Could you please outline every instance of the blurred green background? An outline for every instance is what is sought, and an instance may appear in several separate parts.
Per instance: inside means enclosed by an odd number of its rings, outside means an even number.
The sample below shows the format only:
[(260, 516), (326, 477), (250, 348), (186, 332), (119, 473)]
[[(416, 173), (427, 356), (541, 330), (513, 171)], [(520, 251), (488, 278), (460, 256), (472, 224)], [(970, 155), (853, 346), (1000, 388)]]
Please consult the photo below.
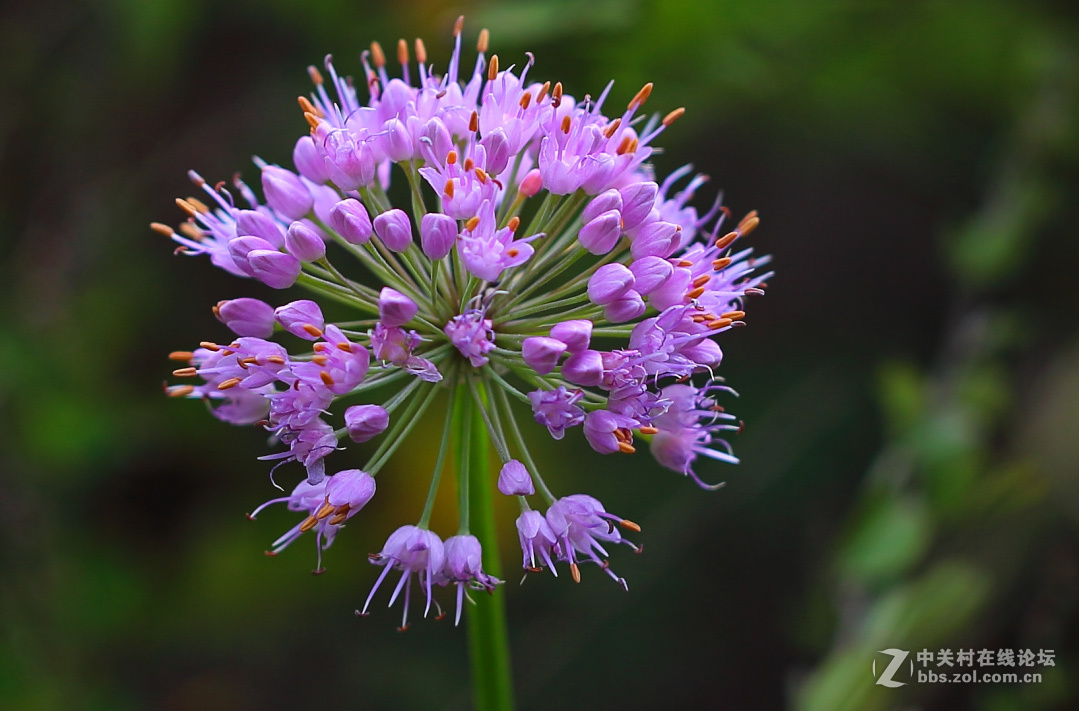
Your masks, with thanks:
[[(1074, 211), (1079, 199), (1079, 8), (1067, 2), (1004, 0), (929, 2), (531, 0), (521, 3), (103, 0), (60, 3), (8, 2), (0, 12), (0, 423), (0, 709), (75, 709), (468, 708), (470, 701), (463, 629), (428, 621), (398, 635), (396, 612), (354, 618), (376, 575), (364, 556), (420, 509), (432, 447), (407, 447), (380, 476), (380, 494), (326, 554), (327, 574), (316, 578), (310, 540), (271, 560), (261, 553), (294, 519), (282, 509), (247, 522), (242, 514), (269, 497), (264, 435), (213, 421), (197, 403), (169, 401), (160, 394), (169, 351), (229, 336), (208, 310), (219, 299), (255, 294), (279, 304), (283, 296), (215, 270), (205, 259), (180, 259), (147, 223), (180, 221), (172, 198), (190, 193), (184, 171), (193, 167), (212, 181), (255, 174), (250, 155), (285, 164), (305, 125), (294, 98), (310, 89), (304, 68), (331, 52), (349, 74), (369, 41), (423, 36), (433, 62), (445, 67), (453, 18), (466, 13), (466, 37), (487, 26), (504, 66), (535, 52), (534, 78), (560, 79), (572, 95), (596, 94), (614, 77), (616, 105), (653, 80), (652, 110), (687, 107), (654, 162), (662, 175), (689, 161), (713, 177), (699, 208), (721, 187), (736, 215), (761, 210), (756, 249), (774, 254), (778, 275), (750, 312), (750, 327), (725, 336), (723, 373), (742, 395), (731, 407), (748, 425), (734, 443), (742, 466), (701, 468), (705, 478), (729, 481), (719, 493), (703, 492), (644, 457), (601, 457), (587, 450), (579, 433), (541, 452), (559, 492), (586, 491), (643, 526), (644, 555), (614, 554), (613, 567), (630, 581), (628, 594), (589, 569), (580, 586), (544, 575), (505, 585), (520, 708), (941, 709), (996, 711), (1077, 708), (1079, 693), (1079, 257)], [(1053, 649), (1057, 660), (1040, 684), (874, 685), (870, 665), (886, 649)], [(503, 560), (512, 569), (518, 559), (512, 511), (505, 509)], [(453, 514), (445, 511), (435, 530), (452, 533)]]

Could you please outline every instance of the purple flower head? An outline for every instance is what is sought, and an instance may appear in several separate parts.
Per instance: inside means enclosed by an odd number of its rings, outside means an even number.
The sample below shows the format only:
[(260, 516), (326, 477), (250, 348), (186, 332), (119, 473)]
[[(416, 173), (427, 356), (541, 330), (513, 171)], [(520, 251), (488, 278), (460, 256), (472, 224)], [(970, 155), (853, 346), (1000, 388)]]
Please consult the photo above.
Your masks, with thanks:
[(527, 496), (536, 493), (532, 479), (524, 465), (517, 460), (510, 460), (503, 465), (498, 478), (498, 488), (501, 493), (508, 496), (518, 495)]
[(446, 539), (444, 546), (444, 562), (441, 572), (435, 582), (440, 585), (455, 585), (457, 589), (457, 606), (454, 625), (459, 625), (461, 614), (465, 585), (472, 589), (490, 592), (502, 581), (485, 573), (482, 569), (482, 549), (479, 540), (472, 535), (460, 534)]
[(374, 438), (386, 430), (389, 424), (389, 414), (382, 406), (369, 404), (349, 407), (345, 412), (344, 419), (349, 436), (356, 442), (364, 442)]
[(274, 312), (274, 318), (285, 330), (294, 335), (305, 340), (314, 341), (321, 337), (325, 322), (321, 309), (316, 302), (309, 300), (298, 300), (277, 308)]
[(238, 336), (248, 336), (266, 339), (272, 335), (274, 327), (274, 311), (273, 307), (258, 299), (244, 297), (232, 300), (220, 301), (214, 309), (215, 316), (224, 323)]
[(406, 629), (413, 574), (417, 576), (417, 581), (426, 594), (425, 617), (428, 613), (433, 600), (432, 587), (442, 572), (445, 561), (445, 549), (442, 541), (434, 532), (412, 525), (406, 525), (399, 528), (390, 535), (379, 554), (370, 556), (371, 563), (385, 567), (373, 587), (360, 614), (365, 615), (376, 592), (391, 570), (401, 570), (401, 576), (390, 598), (389, 606), (393, 605), (404, 588), (405, 592), (401, 630)]
[(484, 365), (489, 361), (486, 354), (494, 348), (494, 334), (492, 330), (492, 321), (485, 317), (483, 310), (473, 309), (452, 318), (443, 330), (452, 343), (462, 355), (466, 357), (475, 369)]
[(576, 404), (583, 398), (583, 392), (579, 390), (570, 390), (561, 385), (553, 390), (536, 390), (527, 394), (532, 405), (535, 421), (546, 427), (553, 438), (560, 441), (563, 437), (565, 429), (579, 425), (584, 422), (585, 414), (582, 408)]
[[(534, 59), (501, 70), (481, 31), (474, 56), (466, 56), (463, 18), (456, 23), (450, 61), (429, 62), (424, 43), (397, 46), (398, 70), (375, 41), (354, 72), (338, 73), (331, 58), (308, 70), (314, 88), (298, 101), (310, 129), (294, 143), (291, 169), (255, 160), (261, 179), (250, 186), (238, 177), (215, 184), (189, 172), (198, 196), (176, 200), (185, 217), (177, 229), (156, 223), (151, 228), (177, 242), (177, 253), (207, 256), (217, 268), (281, 289), (296, 284), (311, 292), (276, 309), (252, 297), (224, 301), (214, 313), (238, 335), (232, 342), (169, 354), (179, 364), (164, 391), (171, 397), (202, 400), (221, 421), (261, 427), (274, 445), (272, 477), (284, 463), (299, 462), (308, 476), (282, 501), (297, 515), (297, 524), (272, 544), (273, 554), (310, 529), (320, 553), (375, 493), (374, 477), (416, 433), (455, 432), (452, 418), (479, 414), (504, 464), (492, 487), (519, 500), (518, 535), (527, 571), (565, 561), (578, 581), (583, 561), (606, 567), (606, 545), (624, 541), (615, 524), (637, 530), (584, 494), (555, 499), (529, 451), (529, 427), (544, 427), (555, 441), (577, 425), (596, 452), (635, 454), (635, 436), (647, 440), (658, 463), (703, 483), (695, 470), (704, 459), (736, 463), (725, 438), (738, 422), (717, 404), (722, 333), (745, 324), (746, 305), (767, 288), (769, 259), (742, 245), (761, 221), (753, 211), (731, 227), (731, 213), (717, 197), (705, 210), (693, 198), (707, 179), (687, 166), (662, 176), (650, 162), (658, 136), (684, 112), (643, 115), (653, 85), (647, 84), (621, 109), (613, 83), (578, 102), (559, 84), (529, 78)], [(464, 532), (444, 542), (429, 529), (446, 447), (441, 452), (419, 523), (398, 528), (372, 562), (384, 566), (363, 608), (364, 614), (391, 569), (400, 571), (389, 604), (405, 593), (402, 628), (407, 627), (411, 587), (418, 580), (431, 608), (434, 586), (456, 586), (458, 620), (467, 587), (493, 591), (499, 582), (482, 570), (480, 541)], [(378, 437), (383, 442), (364, 470), (350, 469), (328, 476), (339, 448)], [(447, 391), (455, 398), (441, 427), (429, 421)], [(520, 426), (512, 402), (527, 397), (534, 421)], [(528, 508), (536, 490), (552, 503), (546, 514)]]

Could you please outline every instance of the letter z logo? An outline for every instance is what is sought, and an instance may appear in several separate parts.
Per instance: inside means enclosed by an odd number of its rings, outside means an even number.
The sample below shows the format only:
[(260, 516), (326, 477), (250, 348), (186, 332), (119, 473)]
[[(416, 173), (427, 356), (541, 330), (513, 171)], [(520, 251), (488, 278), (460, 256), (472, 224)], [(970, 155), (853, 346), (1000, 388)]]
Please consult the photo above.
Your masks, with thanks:
[[(876, 659), (873, 660), (873, 674), (876, 679), (876, 684), (891, 688), (897, 688), (907, 684), (904, 682), (896, 681), (893, 677), (895, 673), (899, 670), (903, 662), (907, 659), (910, 652), (903, 650), (891, 648), (879, 651), (881, 653), (890, 655), (892, 659), (882, 673), (877, 678)], [(911, 668), (911, 675), (913, 675), (913, 659), (910, 664)]]

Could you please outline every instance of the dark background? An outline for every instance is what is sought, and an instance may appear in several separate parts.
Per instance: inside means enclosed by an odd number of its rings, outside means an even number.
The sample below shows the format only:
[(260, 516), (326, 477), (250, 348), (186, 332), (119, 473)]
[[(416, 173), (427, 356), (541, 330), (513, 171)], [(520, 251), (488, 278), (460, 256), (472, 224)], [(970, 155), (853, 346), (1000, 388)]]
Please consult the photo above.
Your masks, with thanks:
[[(534, 79), (558, 79), (577, 97), (617, 79), (612, 107), (654, 80), (649, 109), (687, 108), (686, 116), (661, 137), (660, 175), (690, 161), (713, 178), (698, 207), (721, 188), (736, 215), (758, 208), (764, 221), (752, 239), (778, 270), (768, 295), (751, 304), (749, 327), (724, 336), (723, 374), (742, 396), (730, 406), (748, 425), (734, 442), (741, 466), (699, 468), (706, 479), (727, 479), (727, 488), (709, 494), (643, 456), (602, 458), (587, 449), (579, 432), (541, 453), (559, 491), (586, 491), (643, 526), (644, 555), (615, 552), (612, 566), (630, 581), (628, 594), (589, 568), (581, 585), (541, 575), (517, 586), (514, 511), (501, 511), (515, 679), (520, 708), (971, 709), (994, 711), (1074, 708), (1079, 698), (1079, 253), (1074, 210), (1079, 201), (1079, 14), (1072, 3), (1007, 0), (924, 2), (534, 0), (516, 3), (110, 0), (105, 2), (8, 3), (0, 13), (0, 599), (0, 709), (62, 709), (466, 708), (470, 702), (464, 630), (429, 621), (397, 634), (397, 611), (354, 618), (376, 574), (364, 557), (420, 508), (433, 448), (405, 447), (379, 478), (380, 494), (326, 554), (327, 574), (315, 578), (310, 540), (271, 560), (261, 553), (294, 519), (282, 509), (248, 523), (242, 514), (275, 493), (266, 480), (264, 435), (216, 422), (196, 403), (163, 398), (169, 351), (229, 336), (208, 310), (220, 298), (281, 295), (213, 269), (206, 259), (183, 260), (147, 223), (180, 221), (172, 198), (189, 194), (188, 167), (214, 181), (256, 173), (249, 156), (285, 163), (305, 125), (294, 98), (310, 89), (304, 68), (332, 51), (342, 72), (356, 73), (366, 43), (423, 36), (433, 62), (445, 67), (453, 18), (465, 12), (468, 42), (485, 25), (504, 66), (535, 52)], [(870, 663), (885, 649), (1053, 649), (1057, 659), (1040, 684), (874, 686)], [(433, 525), (448, 534), (454, 517), (448, 500)], [(431, 442), (438, 422), (418, 432)]]

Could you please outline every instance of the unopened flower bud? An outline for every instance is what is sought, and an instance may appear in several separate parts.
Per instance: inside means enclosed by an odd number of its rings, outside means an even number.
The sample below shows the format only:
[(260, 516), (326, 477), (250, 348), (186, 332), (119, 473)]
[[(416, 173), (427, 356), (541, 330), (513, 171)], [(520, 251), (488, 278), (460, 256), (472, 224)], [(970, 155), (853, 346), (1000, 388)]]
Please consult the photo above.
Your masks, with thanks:
[(309, 212), (313, 204), (313, 200), (311, 194), (298, 176), (292, 172), (276, 166), (267, 166), (262, 170), (261, 181), (267, 204), (287, 220), (298, 220)]
[(406, 250), (412, 242), (412, 232), (410, 220), (404, 211), (395, 208), (378, 215), (373, 222), (374, 232), (391, 251), (402, 252)]
[(630, 290), (619, 299), (605, 305), (604, 314), (607, 320), (613, 323), (623, 323), (635, 319), (644, 314), (647, 308), (639, 293), (634, 290)]
[(645, 181), (626, 186), (619, 191), (622, 199), (623, 206), (621, 210), (624, 230), (629, 230), (637, 226), (648, 216), (655, 202), (658, 192), (658, 186), (655, 182)]
[(411, 160), (413, 156), (413, 142), (405, 123), (397, 118), (392, 118), (383, 124), (382, 147), (384, 152), (391, 161), (396, 163)]
[(498, 478), (498, 488), (501, 493), (508, 496), (518, 495), (527, 496), (536, 493), (531, 476), (523, 464), (517, 460), (510, 460), (503, 465)]
[(293, 162), (301, 176), (317, 184), (322, 184), (329, 180), (329, 176), (323, 156), (318, 151), (311, 136), (303, 136), (297, 141), (293, 153)]
[(522, 356), (526, 364), (539, 374), (544, 375), (548, 374), (554, 370), (562, 354), (566, 352), (567, 348), (566, 344), (553, 338), (545, 337), (529, 337), (524, 340), (522, 346)]
[(274, 245), (262, 238), (253, 236), (242, 236), (230, 240), (228, 244), (229, 253), (237, 267), (248, 276), (255, 277), (254, 271), (249, 261), (248, 255), (254, 250), (267, 250), (271, 251), (275, 249)]
[(601, 352), (593, 350), (586, 350), (570, 356), (562, 366), (562, 375), (564, 379), (575, 384), (587, 387), (598, 386), (603, 380), (603, 364)]
[(258, 299), (244, 297), (219, 302), (215, 310), (216, 317), (238, 336), (245, 337), (268, 338), (272, 335), (274, 327), (274, 310), (272, 306)]
[(314, 341), (320, 338), (319, 334), (325, 327), (324, 317), (318, 304), (310, 300), (298, 300), (277, 308), (274, 312), (274, 318), (289, 333), (306, 340)]
[(591, 277), (588, 282), (587, 291), (589, 299), (595, 304), (606, 305), (623, 297), (634, 285), (635, 279), (630, 269), (618, 262), (601, 266)]
[(330, 224), (346, 242), (357, 245), (367, 243), (372, 233), (372, 225), (366, 208), (358, 200), (347, 198), (335, 204), (330, 214)]
[(313, 224), (305, 220), (297, 220), (291, 224), (286, 233), (285, 244), (287, 251), (302, 261), (307, 262), (312, 262), (322, 258), (326, 253), (325, 242), (319, 230)]
[(432, 118), (423, 127), (420, 140), (421, 154), (427, 163), (435, 165), (443, 165), (449, 152), (454, 149), (452, 137), (444, 123), (438, 118)]
[(351, 438), (357, 442), (365, 442), (377, 436), (387, 429), (389, 422), (389, 413), (379, 405), (358, 405), (347, 408), (344, 416), (347, 430)]
[(673, 266), (666, 259), (656, 256), (646, 256), (636, 260), (629, 267), (635, 278), (634, 289), (641, 294), (646, 295), (662, 286), (673, 275)]
[(437, 260), (446, 257), (452, 250), (458, 234), (457, 224), (456, 220), (442, 213), (428, 213), (421, 219), (420, 233), (422, 250), (429, 258)]
[(598, 255), (606, 254), (615, 247), (621, 234), (621, 216), (617, 210), (609, 210), (590, 221), (582, 227), (578, 234), (578, 240), (583, 247), (593, 254)]
[(640, 259), (647, 256), (654, 256), (665, 258), (671, 255), (677, 247), (679, 238), (680, 228), (673, 223), (662, 221), (657, 221), (644, 226), (631, 242), (631, 253), (634, 259)]
[(284, 246), (284, 232), (275, 220), (262, 212), (254, 210), (239, 210), (236, 214), (236, 221), (237, 237), (244, 237), (251, 236), (260, 238), (271, 244), (274, 249)]
[(485, 171), (492, 175), (498, 175), (506, 169), (511, 157), (508, 140), (503, 130), (499, 128), (484, 136), (480, 143), (485, 148), (486, 154)]
[(414, 317), (418, 310), (417, 304), (407, 296), (389, 287), (384, 287), (380, 293), (378, 303), (379, 316), (382, 323), (385, 327), (390, 328), (404, 325)]
[(247, 254), (247, 259), (255, 277), (270, 287), (278, 289), (286, 288), (294, 284), (302, 269), (302, 263), (294, 256), (275, 250), (260, 250), (253, 250)]
[(538, 169), (533, 169), (525, 175), (520, 184), (519, 189), (519, 193), (527, 197), (531, 197), (537, 194), (543, 187), (543, 181), (542, 176)]
[(590, 343), (593, 325), (591, 321), (586, 319), (578, 319), (564, 321), (553, 326), (549, 333), (551, 337), (564, 343), (570, 353), (578, 353), (587, 349)]
[(585, 207), (582, 213), (582, 221), (586, 223), (590, 222), (602, 214), (612, 210), (621, 211), (623, 205), (621, 195), (617, 189), (610, 189), (598, 195), (589, 202)]

